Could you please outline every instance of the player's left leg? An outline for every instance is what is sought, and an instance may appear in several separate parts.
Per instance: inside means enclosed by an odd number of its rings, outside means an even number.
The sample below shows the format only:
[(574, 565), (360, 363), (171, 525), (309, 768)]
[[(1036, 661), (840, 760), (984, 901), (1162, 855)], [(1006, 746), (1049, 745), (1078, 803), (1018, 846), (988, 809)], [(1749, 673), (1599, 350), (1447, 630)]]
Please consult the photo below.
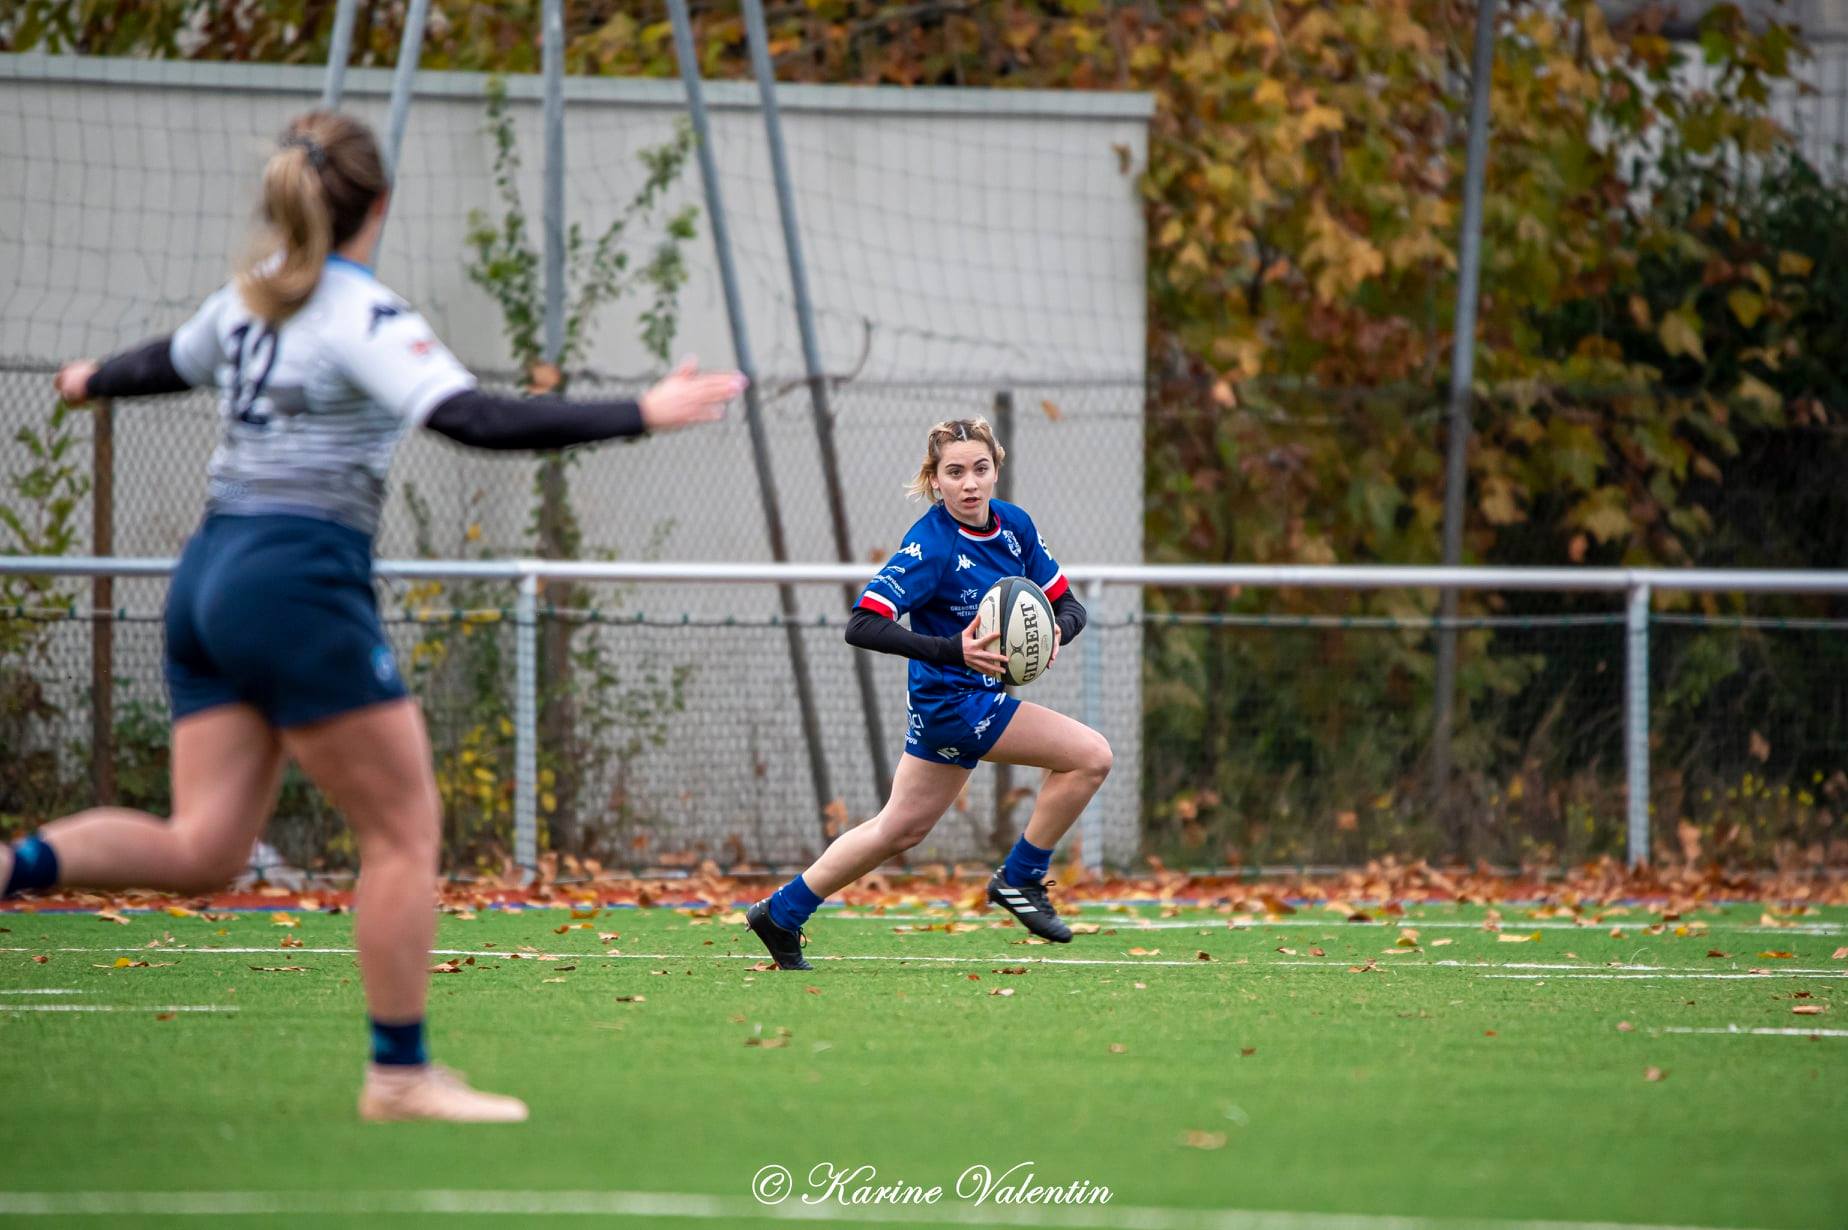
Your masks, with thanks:
[(451, 1072), (428, 1062), (423, 1038), (429, 955), (435, 936), (441, 829), (441, 809), (423, 717), (414, 700), (403, 699), (377, 704), (282, 731), (286, 750), (347, 819), (359, 846), (360, 873), (354, 897), (356, 946), (373, 1035), (373, 1058), (360, 1099), (360, 1115), (369, 1120), (426, 1119), (459, 1122), (518, 1122), (527, 1118), (527, 1107), (517, 1099), (474, 1091)]
[(1056, 942), (1070, 942), (1071, 933), (1050, 902), (1046, 877), (1055, 845), (1073, 825), (1109, 774), (1113, 758), (1109, 743), (1101, 734), (1077, 721), (1039, 705), (1023, 702), (985, 759), (1048, 770), (1024, 833), (991, 879), (987, 893), (990, 902), (1008, 910), (1033, 933)]
[(260, 713), (247, 705), (221, 705), (181, 718), (173, 727), (171, 762), (172, 816), (165, 819), (122, 807), (97, 808), (48, 823), (10, 849), (0, 847), (0, 896), (64, 886), (94, 888), (144, 887), (177, 892), (206, 892), (224, 885), (247, 866), (252, 846), (268, 818), (277, 795), (284, 761), (277, 736)]
[(920, 843), (962, 791), (971, 771), (956, 764), (936, 763), (910, 755), (901, 756), (890, 799), (877, 815), (839, 836), (808, 869), (747, 911), (747, 921), (781, 969), (806, 969), (810, 966), (802, 954), (802, 926), (823, 901), (892, 857)]

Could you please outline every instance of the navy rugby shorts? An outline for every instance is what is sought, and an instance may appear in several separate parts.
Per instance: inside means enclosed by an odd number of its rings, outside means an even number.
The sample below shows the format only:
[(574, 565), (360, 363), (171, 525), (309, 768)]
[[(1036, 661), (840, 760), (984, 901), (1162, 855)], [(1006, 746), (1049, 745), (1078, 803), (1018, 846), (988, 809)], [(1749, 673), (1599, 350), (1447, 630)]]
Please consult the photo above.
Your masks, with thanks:
[(958, 691), (940, 696), (907, 695), (906, 753), (932, 763), (947, 763), (971, 770), (995, 746), (1021, 704), (999, 687), (992, 689)]
[(170, 586), (165, 610), (166, 676), (174, 721), (220, 705), (243, 703), (255, 707), (278, 729), (304, 725), (407, 696), (377, 611), (372, 582), (371, 542), (365, 534), (334, 522), (306, 516), (272, 514), (248, 516), (217, 514), (208, 516), (186, 545)]

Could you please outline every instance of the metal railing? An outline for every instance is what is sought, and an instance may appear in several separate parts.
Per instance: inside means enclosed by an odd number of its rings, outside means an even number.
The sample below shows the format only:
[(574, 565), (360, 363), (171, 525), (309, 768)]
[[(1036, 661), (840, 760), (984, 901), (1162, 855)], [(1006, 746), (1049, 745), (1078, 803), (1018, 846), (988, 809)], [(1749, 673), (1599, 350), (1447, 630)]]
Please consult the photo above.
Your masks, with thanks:
[[(1647, 862), (1651, 847), (1649, 661), (1651, 600), (1657, 592), (1776, 595), (1848, 593), (1848, 572), (1389, 566), (1277, 566), (1075, 565), (1065, 569), (1097, 617), (1108, 609), (1106, 591), (1111, 588), (1280, 589), (1534, 591), (1624, 594), (1625, 664), (1623, 682), (1626, 854), (1631, 866)], [(537, 636), (541, 582), (655, 583), (860, 584), (866, 577), (865, 565), (829, 563), (582, 562), (518, 559), (480, 562), (412, 560), (378, 561), (374, 570), (379, 578), (412, 581), (501, 581), (514, 587), (516, 782), (514, 788), (516, 861), (525, 868), (537, 865)], [(158, 577), (171, 573), (176, 560), (72, 557), (0, 557), (0, 575)], [(1080, 721), (1098, 727), (1105, 703), (1103, 637), (1094, 635), (1077, 648), (1081, 655)], [(1101, 867), (1104, 845), (1098, 808), (1091, 807), (1080, 822), (1086, 862)]]

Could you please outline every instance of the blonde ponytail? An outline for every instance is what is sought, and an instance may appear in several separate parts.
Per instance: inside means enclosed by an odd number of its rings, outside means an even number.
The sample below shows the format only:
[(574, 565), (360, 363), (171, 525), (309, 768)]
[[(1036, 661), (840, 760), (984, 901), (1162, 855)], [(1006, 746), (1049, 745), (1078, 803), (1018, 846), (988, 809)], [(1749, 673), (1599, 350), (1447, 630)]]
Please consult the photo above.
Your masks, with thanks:
[(934, 502), (938, 496), (932, 480), (940, 463), (943, 448), (957, 442), (974, 441), (986, 445), (998, 472), (1005, 459), (1006, 452), (996, 438), (990, 424), (983, 417), (941, 421), (930, 429), (924, 456), (918, 471), (906, 485), (909, 497)]
[(238, 292), (251, 312), (275, 327), (306, 305), (318, 285), (328, 256), (358, 232), (373, 204), (389, 187), (375, 140), (364, 124), (334, 113), (312, 112), (293, 121), (263, 171), (261, 212), (271, 231), (270, 242), (245, 264), (237, 278)]

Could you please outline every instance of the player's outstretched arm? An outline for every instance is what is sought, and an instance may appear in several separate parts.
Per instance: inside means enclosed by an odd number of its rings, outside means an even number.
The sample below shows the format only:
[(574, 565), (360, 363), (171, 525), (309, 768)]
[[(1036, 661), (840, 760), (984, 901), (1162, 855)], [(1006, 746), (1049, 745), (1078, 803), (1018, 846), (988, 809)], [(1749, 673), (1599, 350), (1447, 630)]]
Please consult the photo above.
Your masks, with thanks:
[(59, 396), (70, 405), (81, 405), (94, 398), (138, 397), (181, 392), (193, 387), (176, 369), (171, 357), (172, 337), (163, 336), (100, 361), (86, 359), (68, 362), (60, 368), (54, 380)]
[(551, 396), (519, 398), (487, 394), (473, 389), (457, 392), (436, 405), (425, 426), (464, 445), (491, 450), (552, 450), (683, 427), (721, 419), (725, 405), (745, 388), (745, 378), (736, 372), (700, 373), (690, 359), (646, 392), (639, 401), (573, 401)]

